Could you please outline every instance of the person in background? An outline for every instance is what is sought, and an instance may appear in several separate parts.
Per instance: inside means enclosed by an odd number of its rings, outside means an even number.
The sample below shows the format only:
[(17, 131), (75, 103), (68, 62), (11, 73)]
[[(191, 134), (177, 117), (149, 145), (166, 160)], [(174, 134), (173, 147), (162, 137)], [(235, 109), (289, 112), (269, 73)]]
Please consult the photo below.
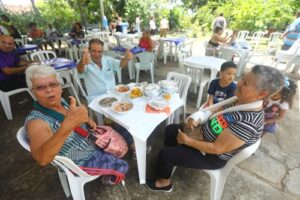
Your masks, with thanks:
[(281, 40), (282, 38), (284, 43), (281, 49), (284, 50), (288, 50), (294, 43), (297, 39), (300, 39), (300, 9), (296, 14), (296, 18), (288, 27), (283, 34), (282, 33)]
[(281, 90), (273, 95), (269, 98), (264, 101), (264, 107), (265, 118), (264, 133), (268, 132), (273, 134), (276, 132), (277, 126), (277, 122), (282, 119), (287, 111), (288, 110), (292, 108), (293, 102), (294, 97), (296, 93), (297, 87), (296, 83), (292, 80), (290, 80), (286, 77), (285, 81), (284, 86)]
[(7, 34), (11, 36), (15, 39), (17, 38), (21, 39), (21, 36), (19, 32), (16, 27), (15, 27), (11, 21), (6, 15), (2, 14), (1, 17), (0, 25), (4, 27), (6, 30), (7, 28), (8, 33)]
[(36, 44), (41, 49), (43, 49), (43, 44), (46, 51), (47, 47), (47, 46), (45, 38), (44, 31), (38, 28), (37, 27), (36, 23), (32, 22), (30, 23), (29, 24), (29, 31), (28, 36), (32, 38), (32, 41), (30, 43)]
[[(59, 37), (59, 32), (51, 25), (53, 24), (48, 24), (48, 28), (45, 30), (46, 38), (46, 46), (48, 43), (51, 47), (53, 51), (55, 49), (54, 47), (54, 43), (53, 43), (56, 38)], [(60, 47), (60, 42), (59, 45)]]
[(225, 44), (230, 37), (231, 36), (226, 35), (225, 37), (221, 36), (223, 35), (223, 31), (222, 27), (218, 27), (218, 25), (214, 30), (214, 32), (209, 41), (208, 40), (207, 48), (211, 50), (213, 50), (213, 52), (209, 51), (206, 51), (206, 56), (218, 56), (219, 48), (220, 45)]
[(139, 43), (139, 47), (147, 49), (145, 50), (151, 52), (152, 52), (154, 44), (150, 36), (148, 31), (143, 31), (142, 37), (140, 39)]
[(116, 31), (116, 21), (117, 20), (113, 19), (110, 24), (110, 27), (111, 35), (114, 35)]
[(155, 21), (153, 15), (150, 19), (149, 23), (150, 29), (150, 36), (155, 35), (157, 27), (156, 29), (156, 26)]
[(166, 37), (167, 35), (167, 33), (169, 29), (169, 21), (164, 17), (163, 17), (160, 22), (160, 37)]
[(80, 39), (84, 38), (85, 35), (83, 30), (82, 29), (82, 25), (78, 22), (76, 22), (73, 26), (72, 30), (70, 31), (69, 36), (73, 38), (74, 39)]
[(212, 28), (214, 31), (216, 27), (220, 27), (224, 30), (223, 31), (226, 29), (226, 25), (227, 25), (225, 17), (224, 18), (223, 13), (219, 13), (221, 14), (213, 20), (212, 24)]
[(236, 43), (237, 38), (238, 34), (238, 30), (233, 30), (232, 34), (230, 35), (230, 39), (228, 43), (229, 45), (234, 46)]
[(236, 89), (236, 84), (234, 81), (237, 68), (236, 64), (230, 61), (226, 62), (221, 65), (220, 73), (220, 77), (211, 81), (208, 91), (209, 96), (208, 99), (208, 106), (218, 103), (233, 96)]
[(139, 14), (136, 18), (135, 22), (137, 34), (138, 33), (142, 32), (141, 31), (141, 27), (139, 26), (141, 26), (141, 22), (142, 22), (140, 18), (140, 16)]
[(26, 88), (26, 84), (24, 72), (26, 69), (31, 63), (30, 61), (21, 60), (18, 55), (14, 52), (15, 44), (14, 39), (12, 36), (4, 35), (0, 35), (0, 90), (5, 91), (5, 92), (21, 88)]
[(102, 21), (102, 30), (107, 31), (109, 30), (107, 17), (104, 15), (103, 14)]
[[(239, 152), (245, 148), (257, 142), (262, 137), (264, 122), (264, 113), (262, 104), (262, 100), (275, 93), (283, 86), (284, 78), (280, 71), (271, 67), (256, 65), (237, 84), (237, 89), (234, 94), (238, 98), (234, 105), (242, 105), (250, 103), (258, 103), (257, 107), (244, 111), (231, 111), (206, 119), (202, 118), (203, 114), (201, 110), (189, 116), (186, 122), (188, 128), (194, 131), (195, 127), (201, 124), (199, 135), (201, 139), (195, 139), (191, 137), (182, 130), (182, 125), (175, 124), (167, 126), (165, 130), (165, 143), (166, 147), (160, 150), (156, 164), (156, 179), (147, 179), (146, 185), (150, 190), (160, 192), (171, 192), (173, 188), (171, 179), (173, 172), (175, 166), (197, 169), (219, 169), (224, 167), (228, 161), (232, 158)], [(193, 184), (194, 179), (192, 177), (185, 180)]]
[(97, 125), (92, 119), (88, 117), (88, 112), (85, 106), (81, 105), (77, 107), (75, 98), (70, 96), (70, 104), (62, 98), (62, 87), (59, 79), (57, 73), (54, 68), (46, 65), (32, 65), (26, 71), (26, 80), (28, 87), (32, 92), (36, 99), (34, 103), (33, 108), (25, 120), (25, 126), (26, 134), (29, 140), (31, 156), (43, 167), (51, 163), (55, 157), (57, 155), (69, 158), (79, 167), (88, 174), (93, 175), (99, 175), (108, 178), (108, 183), (112, 184), (116, 184), (123, 180), (128, 170), (128, 163), (120, 159), (113, 155), (108, 153), (97, 147), (91, 142), (77, 133), (74, 128), (80, 128), (86, 131), (95, 130)]
[(122, 32), (122, 20), (121, 16), (117, 16), (116, 19), (116, 32)]

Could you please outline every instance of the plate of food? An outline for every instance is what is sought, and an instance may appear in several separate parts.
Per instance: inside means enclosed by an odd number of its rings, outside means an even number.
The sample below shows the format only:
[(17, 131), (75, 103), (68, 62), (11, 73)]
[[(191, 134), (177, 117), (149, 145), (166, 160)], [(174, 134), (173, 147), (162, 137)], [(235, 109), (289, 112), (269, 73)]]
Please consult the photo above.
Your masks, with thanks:
[(129, 92), (130, 91), (130, 87), (126, 85), (122, 84), (120, 84), (115, 87), (117, 93), (121, 94), (125, 94)]
[(138, 98), (142, 96), (143, 96), (143, 94), (140, 88), (136, 87), (132, 89), (128, 95), (129, 98), (134, 99)]
[(103, 107), (111, 107), (112, 104), (117, 101), (117, 98), (113, 97), (106, 97), (104, 98), (99, 101), (99, 105)]
[(113, 111), (120, 114), (124, 114), (130, 111), (133, 107), (133, 103), (131, 101), (127, 100), (120, 100), (122, 101), (117, 101), (113, 103), (111, 107)]
[(149, 106), (156, 110), (163, 110), (169, 105), (168, 101), (162, 98), (157, 99), (149, 100), (148, 103)]

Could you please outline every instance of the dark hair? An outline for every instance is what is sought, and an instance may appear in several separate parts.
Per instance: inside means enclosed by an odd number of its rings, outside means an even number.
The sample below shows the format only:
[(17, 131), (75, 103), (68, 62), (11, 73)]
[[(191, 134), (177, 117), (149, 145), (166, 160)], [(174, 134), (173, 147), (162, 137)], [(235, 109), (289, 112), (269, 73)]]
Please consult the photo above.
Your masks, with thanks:
[(272, 67), (261, 65), (255, 65), (251, 70), (251, 72), (255, 75), (256, 79), (256, 89), (259, 90), (263, 90), (267, 92), (268, 92), (268, 95), (265, 97), (268, 97), (281, 90), (284, 85), (284, 77), (280, 71), (279, 70)]
[(284, 86), (280, 92), (281, 96), (281, 103), (285, 101), (288, 102), (290, 108), (292, 107), (293, 103), (293, 97), (294, 97), (296, 93), (297, 87), (296, 83), (292, 80), (290, 80), (286, 78)]
[(221, 66), (220, 71), (222, 72), (226, 70), (227, 69), (232, 68), (237, 69), (237, 65), (235, 63), (231, 61), (226, 61), (228, 62), (224, 62)]
[(34, 27), (32, 26), (37, 26), (35, 22), (30, 22), (29, 24), (29, 28)]
[(214, 29), (214, 33), (216, 33), (220, 31), (221, 30), (223, 30), (223, 28), (219, 26), (216, 26)]
[(103, 47), (104, 46), (104, 42), (99, 39), (95, 38), (94, 38), (90, 40), (89, 43), (89, 50), (92, 44), (98, 44), (102, 46)]
[(81, 29), (82, 29), (82, 25), (78, 22), (77, 21), (74, 25), (74, 27), (75, 29), (77, 24), (80, 28)]

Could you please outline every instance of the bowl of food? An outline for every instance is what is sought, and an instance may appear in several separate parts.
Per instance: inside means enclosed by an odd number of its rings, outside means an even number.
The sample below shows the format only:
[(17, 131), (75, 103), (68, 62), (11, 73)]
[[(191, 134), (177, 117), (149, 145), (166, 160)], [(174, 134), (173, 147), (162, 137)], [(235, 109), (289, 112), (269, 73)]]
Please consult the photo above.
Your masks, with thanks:
[(169, 104), (167, 100), (163, 98), (156, 98), (158, 99), (153, 99), (148, 101), (148, 105), (154, 109), (157, 110), (164, 110)]
[(124, 114), (129, 112), (133, 107), (133, 103), (131, 101), (127, 100), (120, 100), (122, 101), (117, 101), (113, 103), (111, 107), (113, 111), (120, 114)]
[(122, 84), (120, 84), (116, 86), (115, 89), (117, 93), (122, 94), (126, 94), (130, 91), (130, 87), (126, 85)]
[(117, 101), (117, 98), (113, 97), (106, 97), (104, 98), (99, 101), (99, 105), (103, 107), (110, 107), (113, 103)]
[(160, 92), (160, 88), (158, 84), (148, 84), (144, 86), (143, 87), (143, 93), (146, 97), (153, 98), (159, 96)]
[(162, 91), (168, 93), (172, 93), (170, 94), (177, 92), (178, 90), (178, 86), (176, 82), (172, 80), (162, 80), (158, 82), (159, 85)]
[(129, 98), (133, 99), (138, 98), (142, 96), (143, 96), (141, 89), (137, 87), (133, 88), (130, 92), (128, 96), (129, 96)]

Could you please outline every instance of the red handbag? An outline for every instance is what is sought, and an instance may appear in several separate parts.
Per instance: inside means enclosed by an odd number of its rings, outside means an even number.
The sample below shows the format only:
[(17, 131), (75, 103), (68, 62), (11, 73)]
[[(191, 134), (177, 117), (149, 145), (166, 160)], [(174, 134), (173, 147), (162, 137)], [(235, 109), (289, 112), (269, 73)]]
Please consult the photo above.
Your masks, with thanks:
[(84, 137), (88, 138), (95, 143), (95, 145), (99, 147), (106, 152), (111, 154), (119, 158), (123, 157), (127, 152), (128, 150), (128, 146), (124, 138), (117, 132), (112, 128), (109, 126), (97, 126), (95, 131), (92, 133), (90, 133), (80, 127), (75, 127), (75, 132), (79, 134)]

